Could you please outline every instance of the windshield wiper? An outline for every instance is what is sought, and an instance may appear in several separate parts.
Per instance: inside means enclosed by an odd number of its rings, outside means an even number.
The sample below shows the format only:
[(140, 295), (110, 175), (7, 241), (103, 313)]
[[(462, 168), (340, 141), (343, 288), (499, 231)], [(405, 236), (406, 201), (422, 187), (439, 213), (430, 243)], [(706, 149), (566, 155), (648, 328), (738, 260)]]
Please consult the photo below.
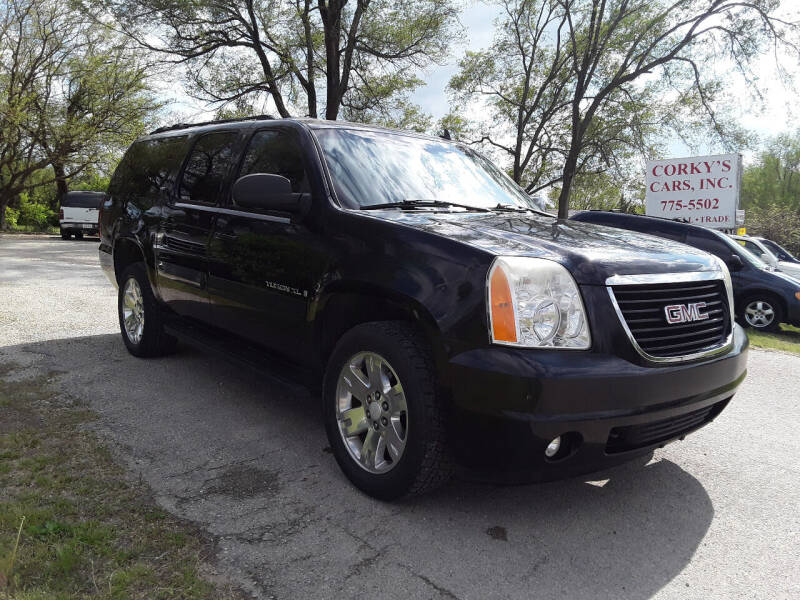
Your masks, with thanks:
[(492, 210), (496, 211), (515, 212), (529, 212), (534, 210), (529, 208), (503, 204), (498, 203)]
[(549, 217), (554, 218), (554, 216), (544, 211), (531, 207), (526, 207), (503, 204), (498, 203), (495, 207), (490, 210), (500, 212), (506, 212), (525, 213), (532, 212), (536, 214)]
[(391, 208), (409, 209), (430, 207), (449, 208), (449, 207), (462, 208), (473, 211), (482, 212), (489, 212), (490, 209), (474, 206), (439, 200), (419, 200), (407, 199), (401, 201), (378, 204), (373, 204), (359, 207), (362, 210), (377, 210)]

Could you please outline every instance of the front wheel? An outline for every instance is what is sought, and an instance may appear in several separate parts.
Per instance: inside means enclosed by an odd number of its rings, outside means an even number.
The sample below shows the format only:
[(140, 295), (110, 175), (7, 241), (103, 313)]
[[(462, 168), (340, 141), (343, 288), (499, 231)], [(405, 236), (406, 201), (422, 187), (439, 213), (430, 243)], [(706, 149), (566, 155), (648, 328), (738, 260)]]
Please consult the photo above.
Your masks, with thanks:
[(165, 333), (161, 311), (151, 289), (145, 268), (144, 263), (134, 263), (125, 270), (120, 280), (118, 300), (118, 310), (121, 333), (126, 347), (131, 354), (138, 357), (152, 357), (167, 354), (175, 348), (176, 339)]
[(747, 325), (755, 329), (765, 331), (777, 331), (784, 318), (782, 306), (773, 297), (757, 295), (746, 298), (742, 304), (742, 318)]
[(400, 322), (375, 322), (357, 326), (346, 333), (336, 346), (327, 367), (323, 389), (323, 407), (326, 430), (333, 453), (340, 467), (353, 484), (364, 492), (379, 499), (390, 500), (406, 495), (414, 495), (433, 489), (450, 477), (451, 465), (446, 449), (442, 409), (436, 392), (432, 358), (423, 337), (408, 324)]

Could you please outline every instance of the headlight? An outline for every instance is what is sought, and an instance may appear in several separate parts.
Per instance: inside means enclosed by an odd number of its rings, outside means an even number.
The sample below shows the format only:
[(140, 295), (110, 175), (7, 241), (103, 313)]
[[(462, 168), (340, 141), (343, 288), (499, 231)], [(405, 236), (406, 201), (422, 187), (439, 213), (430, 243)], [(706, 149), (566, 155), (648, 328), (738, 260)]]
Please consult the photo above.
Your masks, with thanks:
[(518, 257), (497, 257), (490, 268), (487, 283), (487, 299), (491, 339), (493, 343), (524, 347), (545, 348), (588, 349), (592, 344), (586, 315), (579, 290), (574, 280), (565, 267), (553, 261), (538, 258)]

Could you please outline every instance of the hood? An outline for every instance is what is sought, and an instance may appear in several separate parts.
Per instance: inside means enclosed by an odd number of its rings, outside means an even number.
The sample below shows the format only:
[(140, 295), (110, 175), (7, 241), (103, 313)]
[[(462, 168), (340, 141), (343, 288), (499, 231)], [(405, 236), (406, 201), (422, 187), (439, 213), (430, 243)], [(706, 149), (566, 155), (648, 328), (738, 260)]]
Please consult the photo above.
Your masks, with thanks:
[(779, 261), (778, 266), (778, 270), (783, 273), (795, 279), (800, 279), (800, 264), (797, 264), (784, 261)]
[(530, 214), (500, 213), (456, 213), (390, 210), (372, 211), (371, 216), (384, 220), (398, 223), (445, 237), (499, 255), (527, 256), (544, 258), (556, 261), (566, 266), (579, 284), (604, 285), (607, 278), (616, 275), (652, 273), (677, 273), (718, 270), (717, 259), (702, 251), (680, 243), (631, 231), (575, 221), (556, 220), (552, 218)]

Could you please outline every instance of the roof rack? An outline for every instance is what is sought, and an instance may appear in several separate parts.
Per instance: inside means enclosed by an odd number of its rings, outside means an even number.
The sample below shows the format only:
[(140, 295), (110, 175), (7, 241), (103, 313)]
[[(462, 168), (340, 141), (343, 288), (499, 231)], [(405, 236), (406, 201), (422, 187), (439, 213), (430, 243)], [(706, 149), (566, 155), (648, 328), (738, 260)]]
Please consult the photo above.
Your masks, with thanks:
[(272, 120), (275, 118), (270, 115), (264, 114), (237, 118), (220, 119), (196, 123), (180, 123), (168, 126), (160, 127), (150, 132), (150, 135), (176, 130), (202, 126), (219, 124), (261, 120)]

